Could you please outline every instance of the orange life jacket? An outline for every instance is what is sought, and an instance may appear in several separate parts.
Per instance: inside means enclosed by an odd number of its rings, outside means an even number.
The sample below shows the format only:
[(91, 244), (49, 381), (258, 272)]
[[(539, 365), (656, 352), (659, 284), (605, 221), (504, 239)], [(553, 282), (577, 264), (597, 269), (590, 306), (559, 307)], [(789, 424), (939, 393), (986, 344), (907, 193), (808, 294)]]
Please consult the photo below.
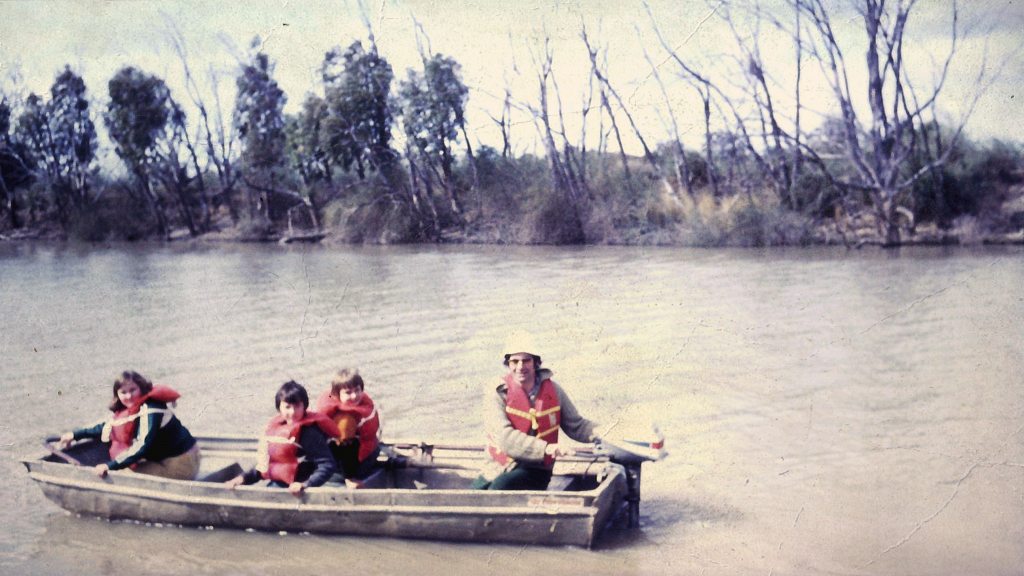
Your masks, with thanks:
[[(372, 400), (365, 392), (357, 404), (343, 402), (326, 392), (318, 399), (316, 410), (331, 419), (337, 426), (338, 437), (343, 440), (355, 436), (360, 440), (358, 458), (361, 463), (368, 458), (379, 445), (380, 433), (380, 420), (379, 415)], [(348, 423), (355, 421), (354, 435)]]
[(158, 408), (146, 406), (146, 411), (142, 410), (148, 400), (155, 400), (168, 404), (180, 398), (180, 394), (167, 386), (155, 385), (151, 391), (137, 400), (133, 405), (115, 413), (104, 424), (101, 434), (101, 441), (110, 442), (109, 455), (112, 460), (127, 449), (134, 443), (139, 419), (153, 413), (164, 413), (160, 426), (165, 426), (171, 419), (168, 415), (173, 417), (173, 411), (169, 408)]
[[(531, 406), (528, 394), (515, 382), (509, 373), (504, 379), (506, 386), (506, 416), (516, 430), (543, 440), (550, 444), (557, 443), (561, 411), (557, 391), (549, 378), (541, 381), (539, 390)], [(504, 466), (510, 462), (510, 457), (496, 445), (492, 438), (488, 446), (488, 453), (493, 460)], [(544, 467), (551, 468), (554, 464), (554, 457), (546, 454), (544, 458)]]
[(289, 424), (279, 415), (275, 415), (269, 422), (264, 433), (259, 442), (256, 468), (264, 479), (273, 480), (288, 484), (294, 483), (300, 462), (299, 453), (301, 446), (298, 442), (303, 426), (317, 426), (330, 438), (338, 438), (338, 430), (335, 424), (327, 417), (316, 412), (307, 411), (303, 419)]

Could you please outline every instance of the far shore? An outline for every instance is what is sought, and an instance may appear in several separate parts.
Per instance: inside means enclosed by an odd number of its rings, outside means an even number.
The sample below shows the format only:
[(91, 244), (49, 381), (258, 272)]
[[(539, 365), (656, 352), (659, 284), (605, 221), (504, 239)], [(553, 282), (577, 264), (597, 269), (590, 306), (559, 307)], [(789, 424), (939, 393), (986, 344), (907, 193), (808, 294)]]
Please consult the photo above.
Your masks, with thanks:
[[(495, 240), (467, 234), (455, 233), (446, 234), (438, 242), (396, 242), (391, 245), (492, 245), (496, 246), (513, 245), (610, 246), (649, 246), (691, 248), (742, 248), (845, 247), (849, 249), (859, 249), (870, 247), (889, 249), (902, 247), (937, 246), (1024, 245), (1024, 229), (1013, 233), (995, 233), (979, 234), (961, 231), (941, 231), (933, 227), (904, 237), (898, 246), (888, 245), (876, 237), (867, 234), (844, 237), (822, 226), (810, 241), (797, 244), (773, 244), (769, 246), (749, 246), (726, 243), (710, 245), (666, 242), (657, 238), (632, 242), (620, 241), (566, 244), (549, 244)], [(22, 229), (0, 232), (0, 242), (14, 243), (19, 242), (97, 245), (126, 244), (184, 244), (205, 245), (228, 244), (317, 244), (334, 247), (365, 245), (389, 245), (389, 243), (360, 243), (343, 241), (330, 231), (311, 230), (287, 232), (273, 232), (257, 236), (245, 235), (237, 228), (230, 227), (193, 237), (184, 228), (173, 230), (167, 240), (152, 238), (136, 240), (109, 240), (89, 242), (70, 238), (60, 229)]]

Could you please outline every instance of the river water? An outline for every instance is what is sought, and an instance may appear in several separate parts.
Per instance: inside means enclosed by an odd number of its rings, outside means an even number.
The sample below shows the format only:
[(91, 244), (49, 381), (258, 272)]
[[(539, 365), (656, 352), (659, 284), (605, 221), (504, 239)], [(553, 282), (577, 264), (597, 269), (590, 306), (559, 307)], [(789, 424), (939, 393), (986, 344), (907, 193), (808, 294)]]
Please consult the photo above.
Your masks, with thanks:
[[(1020, 248), (958, 249), (740, 251), (624, 248), (457, 247), (91, 246), (0, 245), (0, 347), (3, 359), (0, 512), (0, 574), (507, 574), (545, 566), (564, 574), (865, 574), (898, 575), (1020, 574), (1024, 563), (1024, 254)], [(478, 439), (482, 388), (501, 373), (500, 348), (510, 327), (530, 327), (543, 343), (545, 361), (585, 415), (606, 424), (657, 422), (666, 436), (667, 460), (645, 466), (640, 531), (611, 530), (594, 550), (427, 542), (146, 526), (73, 517), (46, 500), (16, 459), (39, 453), (39, 438), (103, 417), (113, 377), (129, 367), (181, 391), (177, 412), (194, 433), (255, 433), (273, 411), (273, 394), (281, 382), (294, 377), (317, 394), (337, 367), (358, 365), (384, 417), (384, 438)]]

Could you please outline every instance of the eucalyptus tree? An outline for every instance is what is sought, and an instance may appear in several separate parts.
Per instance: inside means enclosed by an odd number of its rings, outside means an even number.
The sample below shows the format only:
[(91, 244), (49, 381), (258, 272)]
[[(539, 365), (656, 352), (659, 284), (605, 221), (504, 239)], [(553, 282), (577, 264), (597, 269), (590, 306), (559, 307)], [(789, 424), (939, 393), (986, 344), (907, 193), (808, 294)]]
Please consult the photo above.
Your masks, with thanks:
[(324, 99), (314, 94), (308, 94), (298, 115), (286, 117), (285, 128), (288, 157), (298, 173), (304, 185), (310, 186), (320, 182), (333, 182), (332, 172), (333, 163), (325, 147), (324, 124), (329, 112)]
[(109, 101), (104, 118), (111, 139), (115, 145), (115, 151), (124, 163), (135, 184), (128, 189), (146, 204), (157, 225), (158, 235), (166, 238), (170, 231), (170, 223), (167, 212), (167, 202), (172, 200), (177, 206), (181, 220), (193, 237), (206, 230), (209, 222), (208, 205), (194, 146), (187, 130), (186, 115), (162, 79), (129, 66), (120, 69), (108, 83)]
[(116, 152), (135, 181), (134, 194), (144, 201), (156, 223), (158, 234), (164, 238), (168, 237), (170, 230), (165, 208), (165, 200), (153, 183), (159, 169), (158, 147), (162, 141), (171, 137), (169, 130), (170, 119), (173, 109), (169, 90), (163, 80), (130, 66), (120, 69), (108, 83), (110, 101), (104, 118), (110, 138), (114, 143)]
[(464, 211), (453, 177), (454, 154), (453, 147), (457, 142), (460, 129), (465, 137), (464, 111), (469, 91), (460, 78), (460, 66), (454, 59), (438, 54), (424, 60), (423, 74), (409, 69), (407, 79), (400, 83), (399, 93), (402, 109), (403, 124), (406, 135), (444, 190), (452, 211), (458, 218), (463, 218)]
[(257, 51), (252, 56), (249, 62), (243, 65), (240, 73), (236, 80), (237, 92), (235, 104), (234, 123), (242, 145), (241, 159), (245, 174), (243, 178), (246, 184), (247, 200), (250, 219), (259, 215), (271, 221), (270, 196), (281, 182), (285, 167), (285, 122), (283, 110), (287, 97), (273, 78), (274, 67), (265, 53)]
[(394, 121), (390, 99), (391, 84), (394, 77), (391, 65), (377, 53), (376, 45), (372, 42), (368, 51), (360, 41), (356, 41), (343, 51), (338, 46), (326, 53), (322, 71), (328, 113), (323, 126), (326, 149), (334, 163), (347, 171), (354, 169), (361, 179), (366, 178), (368, 169), (383, 171), (390, 168), (397, 156), (392, 148), (392, 128)]
[(9, 224), (12, 228), (19, 228), (22, 224), (18, 217), (18, 211), (17, 190), (31, 183), (33, 177), (30, 160), (24, 146), (15, 140), (11, 132), (11, 124), (12, 108), (6, 97), (0, 95), (0, 215), (6, 211)]
[(49, 107), (46, 101), (39, 95), (32, 93), (26, 99), (14, 127), (15, 138), (25, 144), (31, 157), (34, 161), (38, 173), (48, 184), (57, 181), (59, 174), (59, 166), (56, 161), (57, 156), (52, 151), (53, 141), (49, 119)]
[(26, 100), (15, 131), (18, 140), (23, 143), (42, 171), (57, 209), (59, 221), (66, 230), (75, 215), (87, 209), (96, 199), (92, 194), (90, 185), (97, 148), (97, 134), (90, 110), (85, 81), (68, 66), (57, 76), (51, 88), (49, 102), (33, 93)]
[(302, 202), (308, 206), (311, 220), (315, 227), (320, 228), (318, 212), (327, 200), (319, 190), (326, 188), (323, 192), (329, 196), (333, 191), (332, 160), (326, 148), (323, 128), (328, 112), (325, 100), (316, 95), (308, 94), (298, 115), (287, 116), (285, 122), (286, 144), (288, 159), (299, 175), (302, 185), (300, 195)]

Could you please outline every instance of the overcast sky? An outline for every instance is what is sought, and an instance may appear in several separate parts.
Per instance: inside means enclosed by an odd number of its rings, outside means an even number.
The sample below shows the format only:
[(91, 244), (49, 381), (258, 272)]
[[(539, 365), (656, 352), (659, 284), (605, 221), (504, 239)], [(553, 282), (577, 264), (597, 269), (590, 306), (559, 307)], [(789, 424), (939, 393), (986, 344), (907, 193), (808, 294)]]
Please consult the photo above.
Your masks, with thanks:
[[(179, 100), (188, 101), (181, 84), (181, 64), (165, 40), (169, 20), (180, 28), (187, 44), (191, 66), (198, 72), (212, 67), (222, 72), (227, 104), (232, 100), (238, 55), (243, 55), (254, 35), (263, 38), (265, 52), (276, 62), (275, 77), (289, 97), (287, 111), (296, 112), (307, 91), (319, 93), (318, 69), (326, 50), (367, 36), (356, 2), (299, 0), (219, 1), (0, 0), (0, 89), (45, 93), (65, 63), (83, 75), (99, 110), (106, 102), (106, 83), (120, 66), (133, 65), (166, 79)], [(608, 48), (608, 72), (650, 141), (666, 139), (665, 103), (641, 48), (647, 48), (669, 85), (671, 101), (687, 141), (699, 139), (702, 118), (693, 91), (674, 79), (675, 68), (662, 49), (640, 0), (584, 1), (490, 0), (467, 2), (377, 0), (367, 5), (381, 53), (392, 65), (398, 79), (419, 63), (412, 17), (420, 21), (434, 51), (451, 56), (462, 64), (465, 83), (471, 88), (468, 118), (472, 137), (495, 146), (501, 144), (488, 112), (498, 115), (505, 86), (512, 87), (514, 97), (535, 101), (536, 83), (531, 55), (545, 34), (551, 37), (555, 55), (555, 71), (571, 131), (580, 109), (589, 65), (579, 34), (581, 22), (585, 22), (594, 41)], [(986, 91), (967, 129), (976, 138), (996, 137), (1023, 141), (1018, 130), (1024, 109), (1019, 89), (1024, 83), (1024, 57), (1020, 55), (1024, 26), (1024, 0), (961, 1), (962, 22), (967, 28), (947, 87), (944, 112), (953, 119), (976, 88), (978, 73), (986, 54), (992, 73), (995, 63), (1005, 60), (1002, 76)], [(652, 12), (671, 46), (709, 72), (739, 83), (739, 74), (729, 72), (734, 39), (711, 11), (724, 3), (699, 0), (650, 0)], [(909, 25), (907, 58), (915, 67), (920, 87), (926, 90), (949, 45), (950, 0), (920, 0)], [(783, 37), (763, 32), (761, 49), (766, 61), (780, 63), (771, 72), (780, 94), (791, 94), (793, 47)], [(838, 12), (834, 21), (843, 41), (849, 42), (848, 58), (855, 62), (862, 53), (860, 25), (847, 0), (834, 0)], [(823, 114), (830, 113), (828, 90), (805, 78), (805, 103)], [(526, 142), (534, 129), (523, 121), (518, 151), (534, 150)], [(780, 0), (762, 0), (769, 8)]]

